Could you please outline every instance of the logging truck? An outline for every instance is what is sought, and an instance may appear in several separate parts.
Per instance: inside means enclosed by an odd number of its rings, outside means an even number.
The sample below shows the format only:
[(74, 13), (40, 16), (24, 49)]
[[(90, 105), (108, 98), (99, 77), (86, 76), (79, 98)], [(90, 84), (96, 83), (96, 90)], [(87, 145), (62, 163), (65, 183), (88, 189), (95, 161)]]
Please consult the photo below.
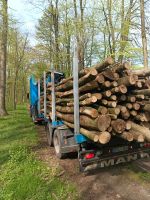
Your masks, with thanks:
[[(107, 68), (108, 65), (112, 66), (112, 61), (108, 60), (92, 68), (92, 70), (83, 70), (78, 73), (78, 65), (77, 52), (75, 49), (73, 64), (73, 76), (66, 79), (64, 74), (53, 70), (44, 73), (42, 77), (37, 82), (32, 75), (30, 81), (30, 113), (32, 118), (35, 123), (44, 124), (47, 136), (49, 146), (54, 146), (56, 155), (60, 159), (64, 158), (69, 154), (76, 151), (78, 154), (79, 165), (81, 171), (85, 171), (99, 167), (106, 167), (137, 160), (143, 158), (149, 158), (150, 154), (150, 132), (149, 128), (137, 124), (138, 120), (143, 120), (139, 117), (146, 115), (136, 112), (141, 108), (140, 100), (144, 94), (135, 91), (136, 88), (141, 87), (140, 82), (135, 75), (129, 75), (130, 73), (120, 78), (118, 74), (119, 70), (123, 70), (126, 65), (113, 66), (113, 70), (116, 69), (113, 80), (110, 71), (111, 67)], [(134, 95), (130, 91), (128, 95), (124, 95), (127, 91), (127, 86), (130, 90), (134, 90)], [(97, 83), (92, 80), (95, 75)], [(100, 102), (100, 106), (98, 108), (96, 102)], [(92, 96), (87, 92), (92, 90)], [(92, 88), (88, 82), (92, 81)], [(62, 97), (66, 95), (65, 99), (56, 97)], [(92, 108), (87, 106), (95, 104)], [(101, 86), (102, 89), (95, 89)], [(61, 105), (66, 105), (66, 107), (59, 106)]]

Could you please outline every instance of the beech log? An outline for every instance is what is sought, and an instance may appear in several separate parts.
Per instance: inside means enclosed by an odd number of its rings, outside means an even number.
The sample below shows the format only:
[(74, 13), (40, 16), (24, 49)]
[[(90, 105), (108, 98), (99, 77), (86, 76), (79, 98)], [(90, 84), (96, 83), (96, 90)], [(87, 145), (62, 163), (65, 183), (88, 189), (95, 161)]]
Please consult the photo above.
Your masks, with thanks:
[(92, 67), (94, 68), (99, 72), (100, 72), (106, 68), (110, 65), (111, 65), (115, 62), (114, 61), (111, 57), (108, 57), (104, 62), (100, 63), (97, 64)]
[(108, 108), (109, 115), (110, 114), (112, 114), (119, 115), (120, 111), (120, 108), (116, 107), (117, 108)]
[(103, 132), (104, 130), (105, 132), (110, 125), (111, 121), (111, 119), (109, 115), (99, 115), (98, 118), (97, 123), (99, 130)]
[[(80, 115), (80, 124), (82, 127), (89, 128), (96, 130), (100, 130), (98, 128), (97, 121), (98, 121), (97, 119), (93, 119), (89, 117), (84, 115)], [(72, 123), (74, 122), (74, 118), (73, 114), (64, 114), (63, 112), (63, 114), (59, 112), (56, 112), (56, 116), (65, 121)]]
[(150, 96), (150, 89), (143, 89), (141, 90), (133, 90), (132, 93), (137, 95), (141, 95)]
[(138, 79), (138, 76), (133, 74), (129, 76), (125, 76), (119, 79), (118, 82), (119, 85), (123, 85), (122, 84), (126, 86), (134, 85)]
[(123, 133), (121, 132), (125, 131), (126, 127), (126, 125), (125, 121), (121, 119), (116, 119), (118, 120), (113, 120), (111, 123), (111, 125), (113, 129), (116, 133)]
[(100, 113), (104, 115), (108, 113), (108, 109), (107, 108), (103, 106), (99, 106), (98, 111)]
[[(100, 132), (96, 131), (90, 131), (83, 128), (80, 128), (80, 133), (87, 137), (88, 138), (95, 142), (99, 142), (99, 138)], [(65, 123), (68, 127), (73, 128), (74, 128), (74, 124), (64, 121), (64, 125)]]
[(150, 141), (150, 130), (147, 128), (139, 125), (133, 122), (132, 123), (132, 128), (133, 130), (141, 133), (145, 138), (149, 143)]
[(125, 131), (119, 136), (126, 140), (130, 142), (134, 140), (134, 138), (132, 134), (132, 133)]

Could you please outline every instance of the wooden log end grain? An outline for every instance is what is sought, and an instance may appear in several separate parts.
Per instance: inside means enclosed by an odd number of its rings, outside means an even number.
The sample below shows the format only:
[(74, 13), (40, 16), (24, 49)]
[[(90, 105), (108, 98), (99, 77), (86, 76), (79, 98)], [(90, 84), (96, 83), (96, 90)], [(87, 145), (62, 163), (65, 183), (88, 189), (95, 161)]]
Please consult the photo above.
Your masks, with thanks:
[(111, 134), (109, 132), (105, 131), (106, 132), (102, 132), (99, 136), (99, 141), (101, 144), (105, 144), (109, 142), (111, 138)]
[(121, 119), (116, 119), (118, 120), (113, 120), (111, 123), (111, 125), (113, 129), (116, 133), (123, 133), (121, 132), (125, 131), (126, 127), (126, 122), (125, 121)]
[(124, 85), (120, 85), (119, 88), (119, 92), (121, 92), (123, 94), (127, 93), (127, 87)]
[(130, 142), (134, 140), (134, 138), (132, 134), (132, 133), (125, 131), (121, 134), (121, 136), (122, 138)]
[(102, 84), (105, 82), (105, 79), (103, 75), (102, 74), (98, 74), (95, 80), (99, 83)]
[(99, 115), (97, 121), (97, 125), (99, 130), (102, 131), (102, 132), (107, 130), (110, 125), (111, 121), (111, 117), (108, 115)]
[(103, 115), (107, 114), (108, 113), (108, 109), (107, 108), (103, 106), (99, 106), (98, 111), (100, 113)]
[(130, 130), (132, 126), (132, 122), (131, 121), (127, 121), (126, 124), (126, 130)]

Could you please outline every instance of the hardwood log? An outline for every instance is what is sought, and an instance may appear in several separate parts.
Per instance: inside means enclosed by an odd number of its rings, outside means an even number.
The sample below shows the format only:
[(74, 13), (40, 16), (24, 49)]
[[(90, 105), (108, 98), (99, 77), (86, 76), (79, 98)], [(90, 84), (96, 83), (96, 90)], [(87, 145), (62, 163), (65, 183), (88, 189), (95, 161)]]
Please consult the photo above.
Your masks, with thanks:
[(92, 96), (93, 98), (93, 96), (97, 98), (97, 100), (101, 100), (102, 98), (102, 94), (100, 93), (93, 93)]
[[(85, 106), (90, 105), (94, 103), (98, 101), (96, 100), (98, 100), (96, 96), (93, 96), (91, 97), (79, 102), (79, 105), (83, 106), (87, 105)], [(73, 106), (74, 104), (74, 102), (69, 102), (71, 103), (67, 103), (67, 106)]]
[(139, 114), (135, 116), (135, 119), (142, 122), (148, 122), (150, 120), (149, 116), (148, 118), (145, 113), (139, 113)]
[[(97, 131), (90, 131), (85, 129), (81, 127), (80, 129), (80, 133), (82, 134), (91, 140), (95, 142), (99, 142), (99, 137), (100, 133)], [(74, 128), (74, 124), (64, 121), (64, 125), (65, 123), (68, 127), (73, 128)]]
[(136, 103), (131, 104), (133, 105), (133, 109), (137, 111), (138, 110), (140, 109), (140, 104)]
[(110, 133), (112, 132), (112, 126), (108, 127), (107, 131)]
[(107, 114), (109, 115), (111, 119), (116, 120), (118, 116), (114, 114)]
[[(85, 92), (98, 88), (99, 85), (98, 85), (97, 81), (94, 80), (84, 85), (79, 88), (79, 93)], [(58, 92), (54, 93), (56, 94), (56, 96), (60, 97), (64, 97), (68, 96), (73, 95), (73, 89), (68, 91), (62, 92)]]
[(130, 110), (134, 107), (133, 106), (131, 103), (126, 103), (126, 107)]
[(144, 104), (143, 110), (149, 112), (150, 112), (150, 104), (146, 104), (145, 106)]
[(79, 72), (79, 78), (89, 73), (90, 71), (90, 74), (95, 75), (97, 74), (96, 68), (95, 70), (92, 66), (91, 68), (87, 67), (83, 69)]
[(143, 135), (148, 142), (150, 142), (150, 130), (147, 128), (139, 125), (133, 122), (132, 123), (132, 130), (139, 132)]
[(114, 82), (110, 82), (110, 87), (117, 87), (118, 85), (117, 81), (112, 81)]
[(130, 130), (131, 129), (132, 125), (131, 121), (126, 121), (126, 130)]
[(109, 113), (110, 114), (119, 115), (120, 112), (120, 108), (116, 107), (114, 108), (109, 108), (107, 109)]
[(107, 101), (107, 106), (110, 107), (115, 108), (117, 106), (117, 102), (115, 101)]
[(109, 142), (111, 138), (111, 134), (109, 132), (105, 131), (103, 133), (102, 131), (100, 135), (99, 136), (99, 141), (101, 144), (105, 144)]
[(94, 118), (94, 119), (98, 117), (99, 114), (97, 110), (91, 107), (80, 107), (80, 113), (83, 114), (88, 115), (90, 117)]
[(106, 81), (101, 85), (104, 87), (109, 88), (111, 86), (111, 82), (110, 81)]
[(79, 92), (85, 92), (91, 90), (93, 90), (99, 87), (98, 83), (96, 83), (98, 82), (94, 80), (88, 83), (83, 86), (82, 85), (79, 89)]
[[(91, 107), (80, 107), (79, 112), (80, 110), (80, 114), (84, 114), (90, 117), (95, 119), (96, 118), (98, 117), (98, 111), (95, 109)], [(72, 114), (74, 113), (74, 107), (69, 107), (65, 106), (65, 107), (60, 106), (56, 106), (56, 110), (61, 113), (65, 113)]]
[(139, 80), (138, 80), (135, 85), (137, 88), (142, 88), (142, 82)]
[(107, 101), (108, 102), (106, 99), (102, 99), (101, 104), (106, 105), (107, 105)]
[(127, 101), (128, 101), (132, 103), (134, 103), (136, 101), (136, 97), (134, 96), (127, 96)]
[(115, 71), (119, 73), (121, 72), (122, 74), (122, 72), (130, 69), (131, 67), (130, 63), (128, 62), (123, 62), (125, 63), (121, 63), (115, 64), (117, 65), (113, 67), (113, 71)]
[(146, 88), (150, 89), (150, 80), (148, 79), (149, 80), (145, 80), (145, 85), (144, 83), (145, 88)]
[(108, 113), (108, 109), (107, 108), (103, 106), (99, 106), (98, 111), (100, 113), (104, 115)]
[(132, 134), (132, 133), (125, 131), (119, 136), (122, 138), (130, 142), (134, 140), (134, 138)]
[(110, 125), (111, 121), (111, 119), (109, 115), (99, 115), (98, 118), (97, 123), (99, 130), (103, 132), (104, 130), (105, 132)]
[(150, 96), (150, 89), (143, 89), (141, 90), (133, 90), (132, 93), (137, 95), (141, 95)]
[(121, 114), (122, 118), (127, 120), (130, 116), (130, 111), (129, 113), (128, 108), (125, 112), (121, 112)]
[(105, 59), (105, 61), (101, 63), (99, 63), (93, 66), (92, 68), (94, 68), (99, 72), (101, 72), (102, 71), (110, 65), (111, 65), (115, 62), (114, 61), (111, 57), (107, 57), (109, 58)]
[(139, 142), (144, 142), (145, 137), (144, 136), (144, 135), (139, 132), (132, 129), (131, 128), (130, 132), (133, 136), (134, 140), (138, 141)]
[(135, 74), (142, 77), (150, 76), (150, 70), (137, 70), (133, 72), (135, 73), (133, 74)]
[(105, 81), (105, 79), (103, 75), (102, 74), (98, 74), (95, 80), (100, 84), (103, 84)]
[(87, 93), (85, 94), (80, 96), (79, 99), (81, 101), (86, 99), (92, 96), (92, 94), (91, 93)]
[(116, 101), (117, 100), (117, 96), (115, 95), (111, 95), (111, 96), (107, 98), (110, 100)]
[(136, 116), (137, 115), (137, 111), (133, 110), (131, 110), (130, 113), (132, 116)]
[[(89, 73), (94, 76), (98, 73), (97, 72), (96, 69), (92, 68), (86, 68), (82, 69), (79, 73), (79, 78), (88, 74)], [(58, 83), (55, 85), (56, 87), (66, 83), (69, 81), (72, 81), (73, 80), (73, 76), (70, 76), (70, 77), (63, 79), (62, 79), (60, 83)]]
[(138, 76), (133, 74), (129, 76), (125, 76), (119, 79), (118, 82), (119, 85), (123, 85), (122, 84), (126, 86), (135, 85), (137, 80), (138, 80)]
[(125, 85), (121, 85), (119, 86), (111, 89), (112, 94), (113, 93), (120, 93), (124, 94), (127, 93), (127, 87)]
[(140, 95), (133, 95), (137, 98), (135, 99), (140, 99), (144, 100), (145, 98), (146, 97), (142, 94), (138, 94)]
[[(92, 129), (96, 130), (100, 130), (98, 128), (98, 124), (97, 120), (98, 121), (97, 119), (93, 119), (89, 117), (84, 115), (80, 115), (80, 125), (83, 127)], [(63, 112), (63, 114), (59, 112), (56, 112), (56, 116), (65, 121), (72, 123), (74, 122), (74, 118), (73, 114), (64, 114)]]
[(128, 110), (127, 109), (126, 107), (121, 105), (117, 105), (117, 106), (123, 114), (124, 113)]
[(112, 93), (110, 92), (112, 91), (108, 90), (104, 92), (102, 92), (102, 96), (105, 97), (110, 97)]
[(121, 133), (125, 131), (126, 127), (126, 122), (125, 121), (121, 119), (116, 119), (118, 120), (113, 120), (111, 123), (111, 125), (113, 129), (116, 133)]
[(119, 77), (118, 73), (114, 73), (111, 69), (108, 69), (102, 72), (102, 73), (106, 79), (111, 81), (115, 81), (119, 79)]

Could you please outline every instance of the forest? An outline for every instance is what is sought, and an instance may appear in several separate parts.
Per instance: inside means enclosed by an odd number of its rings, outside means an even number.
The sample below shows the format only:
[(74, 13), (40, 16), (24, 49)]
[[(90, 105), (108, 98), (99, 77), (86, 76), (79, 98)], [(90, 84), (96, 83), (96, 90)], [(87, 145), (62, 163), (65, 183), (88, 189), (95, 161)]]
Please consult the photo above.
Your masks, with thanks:
[(39, 18), (35, 28), (35, 42), (33, 43), (29, 33), (24, 33), (21, 29), (21, 23), (9, 11), (9, 0), (0, 0), (0, 86), (0, 115), (7, 115), (7, 108), (11, 108), (16, 109), (16, 104), (22, 104), (27, 101), (28, 84), (30, 75), (35, 74), (38, 78), (44, 70), (51, 69), (55, 69), (59, 71), (63, 71), (66, 75), (66, 77), (72, 74), (73, 52), (75, 40), (78, 47), (79, 70), (85, 67), (89, 67), (110, 56), (116, 61), (127, 61), (131, 63), (132, 68), (148, 68), (149, 59), (148, 58), (150, 45), (149, 41), (150, 29), (149, 30), (150, 23), (149, 8), (150, 4), (149, 0), (91, 0), (90, 1), (84, 0), (44, 0), (34, 1), (26, 0), (25, 2), (32, 5), (35, 10), (40, 10), (41, 14), (41, 18)]

